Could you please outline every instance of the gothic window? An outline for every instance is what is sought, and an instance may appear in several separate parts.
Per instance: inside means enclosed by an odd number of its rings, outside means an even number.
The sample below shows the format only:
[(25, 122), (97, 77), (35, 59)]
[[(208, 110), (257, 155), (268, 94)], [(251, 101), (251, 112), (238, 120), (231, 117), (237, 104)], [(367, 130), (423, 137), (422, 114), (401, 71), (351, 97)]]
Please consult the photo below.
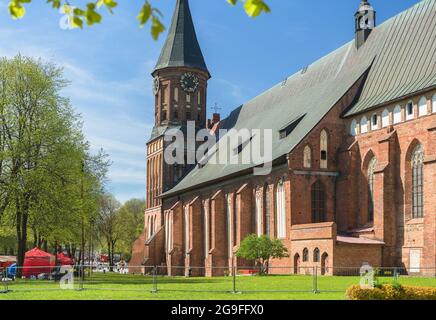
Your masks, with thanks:
[(320, 250), (317, 248), (314, 249), (313, 258), (313, 262), (320, 262)]
[(378, 116), (377, 114), (373, 114), (371, 117), (371, 130), (375, 130), (378, 129), (379, 125), (378, 127)]
[(187, 205), (186, 207), (185, 205), (184, 215), (185, 233), (185, 254), (188, 254), (190, 247), (190, 228), (189, 209), (189, 205)]
[(311, 197), (312, 219), (312, 223), (316, 223), (325, 222), (326, 220), (326, 201), (325, 188), (322, 182), (318, 180), (313, 185), (311, 191)]
[(423, 116), (427, 115), (427, 100), (425, 96), (423, 98), (422, 96), (420, 100), (419, 101), (418, 108), (418, 112), (419, 116)]
[(413, 102), (408, 102), (406, 106), (406, 120), (410, 120), (414, 118), (414, 111)]
[(256, 188), (255, 195), (255, 227), (256, 233), (258, 236), (262, 235), (262, 199), (261, 192), (260, 188)]
[(277, 186), (276, 195), (276, 213), (277, 223), (276, 221), (277, 227), (277, 237), (280, 238), (285, 238), (286, 236), (286, 212), (285, 197), (285, 193), (284, 184), (282, 180), (280, 180)]
[(357, 123), (355, 119), (353, 119), (350, 126), (350, 133), (353, 137), (354, 136), (357, 134), (356, 129)]
[(270, 195), (269, 186), (266, 184), (265, 183), (264, 190), (264, 231), (267, 236), (270, 236), (270, 206), (271, 204), (270, 199)]
[(436, 113), (436, 94), (435, 94), (432, 99), (432, 112), (435, 113)]
[(384, 128), (388, 126), (389, 126), (390, 123), (389, 118), (389, 111), (388, 109), (384, 109), (384, 111), (382, 113), (382, 127)]
[(327, 169), (328, 165), (328, 136), (326, 130), (322, 130), (320, 136), (320, 167), (323, 169)]
[(307, 168), (311, 168), (311, 149), (309, 145), (307, 145), (304, 149), (304, 167)]
[(412, 218), (423, 218), (423, 205), (424, 207), (423, 200), (423, 170), (424, 154), (423, 150), (422, 145), (418, 145), (414, 150), (411, 161), (412, 163)]
[(377, 165), (377, 161), (375, 157), (373, 157), (370, 161), (368, 167), (368, 173), (367, 177), (368, 181), (368, 221), (371, 222), (374, 220), (374, 182), (375, 178), (374, 173)]
[(393, 114), (393, 124), (397, 124), (401, 122), (402, 121), (401, 116), (401, 108), (398, 104), (394, 109)]
[(360, 124), (360, 133), (367, 133), (368, 131), (368, 121), (366, 116), (365, 116), (361, 119)]
[(304, 248), (303, 253), (303, 262), (305, 262), (309, 261), (309, 250), (306, 248)]

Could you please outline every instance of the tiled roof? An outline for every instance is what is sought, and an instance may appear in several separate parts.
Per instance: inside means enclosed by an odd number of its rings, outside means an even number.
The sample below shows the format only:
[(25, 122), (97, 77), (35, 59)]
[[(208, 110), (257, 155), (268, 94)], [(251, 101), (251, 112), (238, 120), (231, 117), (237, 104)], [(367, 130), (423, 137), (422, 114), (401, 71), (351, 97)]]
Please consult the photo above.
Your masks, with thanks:
[[(222, 129), (272, 129), (272, 160), (276, 160), (292, 151), (332, 108), (365, 73), (369, 72), (359, 101), (349, 109), (346, 115), (352, 115), (411, 92), (436, 85), (435, 55), (436, 51), (436, 0), (425, 0), (375, 28), (364, 45), (357, 49), (353, 40), (255, 98), (234, 110), (221, 124)], [(250, 164), (207, 164), (201, 168), (197, 166), (176, 186), (164, 194), (165, 197), (210, 184), (214, 182), (255, 167), (259, 159), (254, 159)], [(286, 138), (281, 139), (278, 131), (303, 114), (305, 115), (298, 124)], [(216, 145), (216, 154), (228, 156), (229, 151), (220, 148), (226, 135)], [(259, 148), (258, 144), (264, 145), (263, 135), (258, 142), (255, 138), (249, 145), (253, 148)], [(243, 156), (245, 149), (240, 153)]]

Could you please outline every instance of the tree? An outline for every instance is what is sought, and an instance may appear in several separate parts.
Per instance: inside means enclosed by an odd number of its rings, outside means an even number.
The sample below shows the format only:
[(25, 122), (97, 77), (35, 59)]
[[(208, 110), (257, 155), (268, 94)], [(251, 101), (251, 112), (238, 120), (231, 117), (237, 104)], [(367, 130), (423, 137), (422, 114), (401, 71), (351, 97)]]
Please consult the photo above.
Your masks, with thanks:
[(110, 272), (114, 264), (114, 257), (116, 246), (118, 242), (122, 238), (123, 229), (120, 227), (121, 223), (120, 214), (119, 216), (120, 203), (110, 194), (105, 194), (101, 196), (100, 203), (100, 210), (99, 215), (97, 218), (97, 224), (99, 232), (101, 236), (104, 240), (107, 246), (109, 260)]
[(281, 241), (277, 239), (271, 239), (267, 236), (263, 235), (259, 237), (254, 234), (248, 236), (242, 241), (238, 250), (236, 253), (236, 256), (249, 260), (254, 260), (259, 267), (259, 272), (262, 274), (266, 272), (268, 268), (268, 264), (271, 258), (281, 259), (282, 258), (288, 257), (287, 248), (283, 245)]
[(131, 252), (132, 247), (133, 243), (142, 232), (144, 228), (144, 220), (145, 204), (145, 200), (141, 199), (131, 199), (122, 206), (119, 211), (119, 216), (121, 232), (120, 244), (119, 249), (123, 256), (126, 260), (130, 260)]
[[(58, 9), (63, 8), (65, 13), (69, 16), (72, 27), (83, 28), (84, 22), (88, 25), (91, 26), (102, 21), (102, 16), (99, 12), (99, 8), (105, 7), (112, 14), (119, 3), (114, 0), (102, 0), (90, 1), (83, 7), (79, 7), (66, 0), (47, 0), (47, 3), (51, 5), (54, 9)], [(160, 10), (153, 6), (149, 0), (145, 0), (137, 17), (141, 27), (142, 27), (151, 21), (151, 34), (154, 39), (157, 39), (161, 33), (165, 30), (165, 26), (161, 23), (162, 14)], [(262, 12), (269, 13), (270, 9), (264, 0), (227, 0), (228, 3), (234, 6), (239, 2), (243, 3), (244, 9), (248, 16), (255, 17), (261, 14)], [(15, 19), (23, 18), (26, 12), (24, 5), (29, 3), (33, 0), (10, 0), (8, 9), (11, 16)]]
[[(60, 95), (60, 91), (67, 83), (62, 76), (62, 70), (51, 64), (18, 55), (14, 59), (0, 59), (0, 210), (0, 220), (6, 214), (16, 229), (17, 243), (17, 263), (22, 266), (27, 248), (29, 226), (34, 233), (34, 244), (47, 246), (47, 240), (51, 238), (54, 242), (77, 238), (83, 219), (88, 220), (90, 215), (95, 212), (97, 196), (102, 188), (108, 163), (101, 154), (95, 156), (89, 155), (89, 147), (81, 131), (81, 122), (70, 106), (69, 101)], [(99, 162), (99, 168), (94, 162)]]

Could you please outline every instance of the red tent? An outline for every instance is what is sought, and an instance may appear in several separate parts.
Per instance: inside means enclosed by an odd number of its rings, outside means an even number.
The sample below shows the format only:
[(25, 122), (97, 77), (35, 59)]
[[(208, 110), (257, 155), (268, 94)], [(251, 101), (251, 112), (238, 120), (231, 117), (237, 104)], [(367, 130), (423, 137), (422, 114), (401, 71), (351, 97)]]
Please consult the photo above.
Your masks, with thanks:
[(35, 248), (27, 252), (26, 251), (23, 269), (23, 276), (25, 277), (36, 276), (42, 273), (50, 273), (55, 265), (55, 256), (43, 251), (38, 248)]
[(74, 264), (74, 260), (66, 255), (62, 252), (58, 254), (57, 255), (57, 262), (59, 263), (63, 266), (69, 265), (73, 265)]

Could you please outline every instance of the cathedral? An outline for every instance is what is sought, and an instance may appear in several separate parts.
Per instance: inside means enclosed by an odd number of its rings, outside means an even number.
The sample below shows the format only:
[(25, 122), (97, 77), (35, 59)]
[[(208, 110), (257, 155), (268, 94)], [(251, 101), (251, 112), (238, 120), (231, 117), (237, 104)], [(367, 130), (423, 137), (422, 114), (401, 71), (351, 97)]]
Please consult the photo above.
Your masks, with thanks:
[[(249, 266), (252, 262), (237, 258), (235, 254), (242, 240), (250, 234), (264, 235), (280, 240), (287, 248), (289, 257), (270, 261), (269, 266), (284, 267), (287, 273), (300, 273), (303, 268), (317, 266), (322, 274), (340, 274), (342, 268), (359, 267), (365, 262), (375, 267), (403, 267), (408, 274), (436, 275), (436, 0), (424, 0), (377, 26), (376, 12), (369, 2), (362, 0), (355, 15), (355, 37), (348, 43), (306, 67), (234, 110), (223, 120), (216, 112), (211, 119), (207, 119), (207, 85), (211, 77), (197, 39), (188, 0), (177, 0), (175, 11), (165, 44), (152, 75), (155, 98), (155, 126), (147, 143), (146, 204), (144, 232), (133, 245), (130, 272), (149, 272), (151, 266), (162, 266), (168, 275), (221, 276), (235, 266)], [(165, 150), (171, 142), (164, 138), (169, 130), (186, 131), (188, 122), (195, 123), (195, 130), (205, 129), (214, 134), (223, 128), (230, 131), (219, 138), (214, 152), (223, 152), (220, 142), (235, 129), (259, 129), (272, 131), (272, 138), (267, 142), (271, 149), (270, 172), (266, 175), (253, 174), (259, 163), (227, 164), (209, 162), (168, 164), (165, 160)], [(257, 143), (252, 136), (236, 147), (236, 153), (244, 154), (246, 147)], [(184, 147), (185, 159), (197, 150)]]

